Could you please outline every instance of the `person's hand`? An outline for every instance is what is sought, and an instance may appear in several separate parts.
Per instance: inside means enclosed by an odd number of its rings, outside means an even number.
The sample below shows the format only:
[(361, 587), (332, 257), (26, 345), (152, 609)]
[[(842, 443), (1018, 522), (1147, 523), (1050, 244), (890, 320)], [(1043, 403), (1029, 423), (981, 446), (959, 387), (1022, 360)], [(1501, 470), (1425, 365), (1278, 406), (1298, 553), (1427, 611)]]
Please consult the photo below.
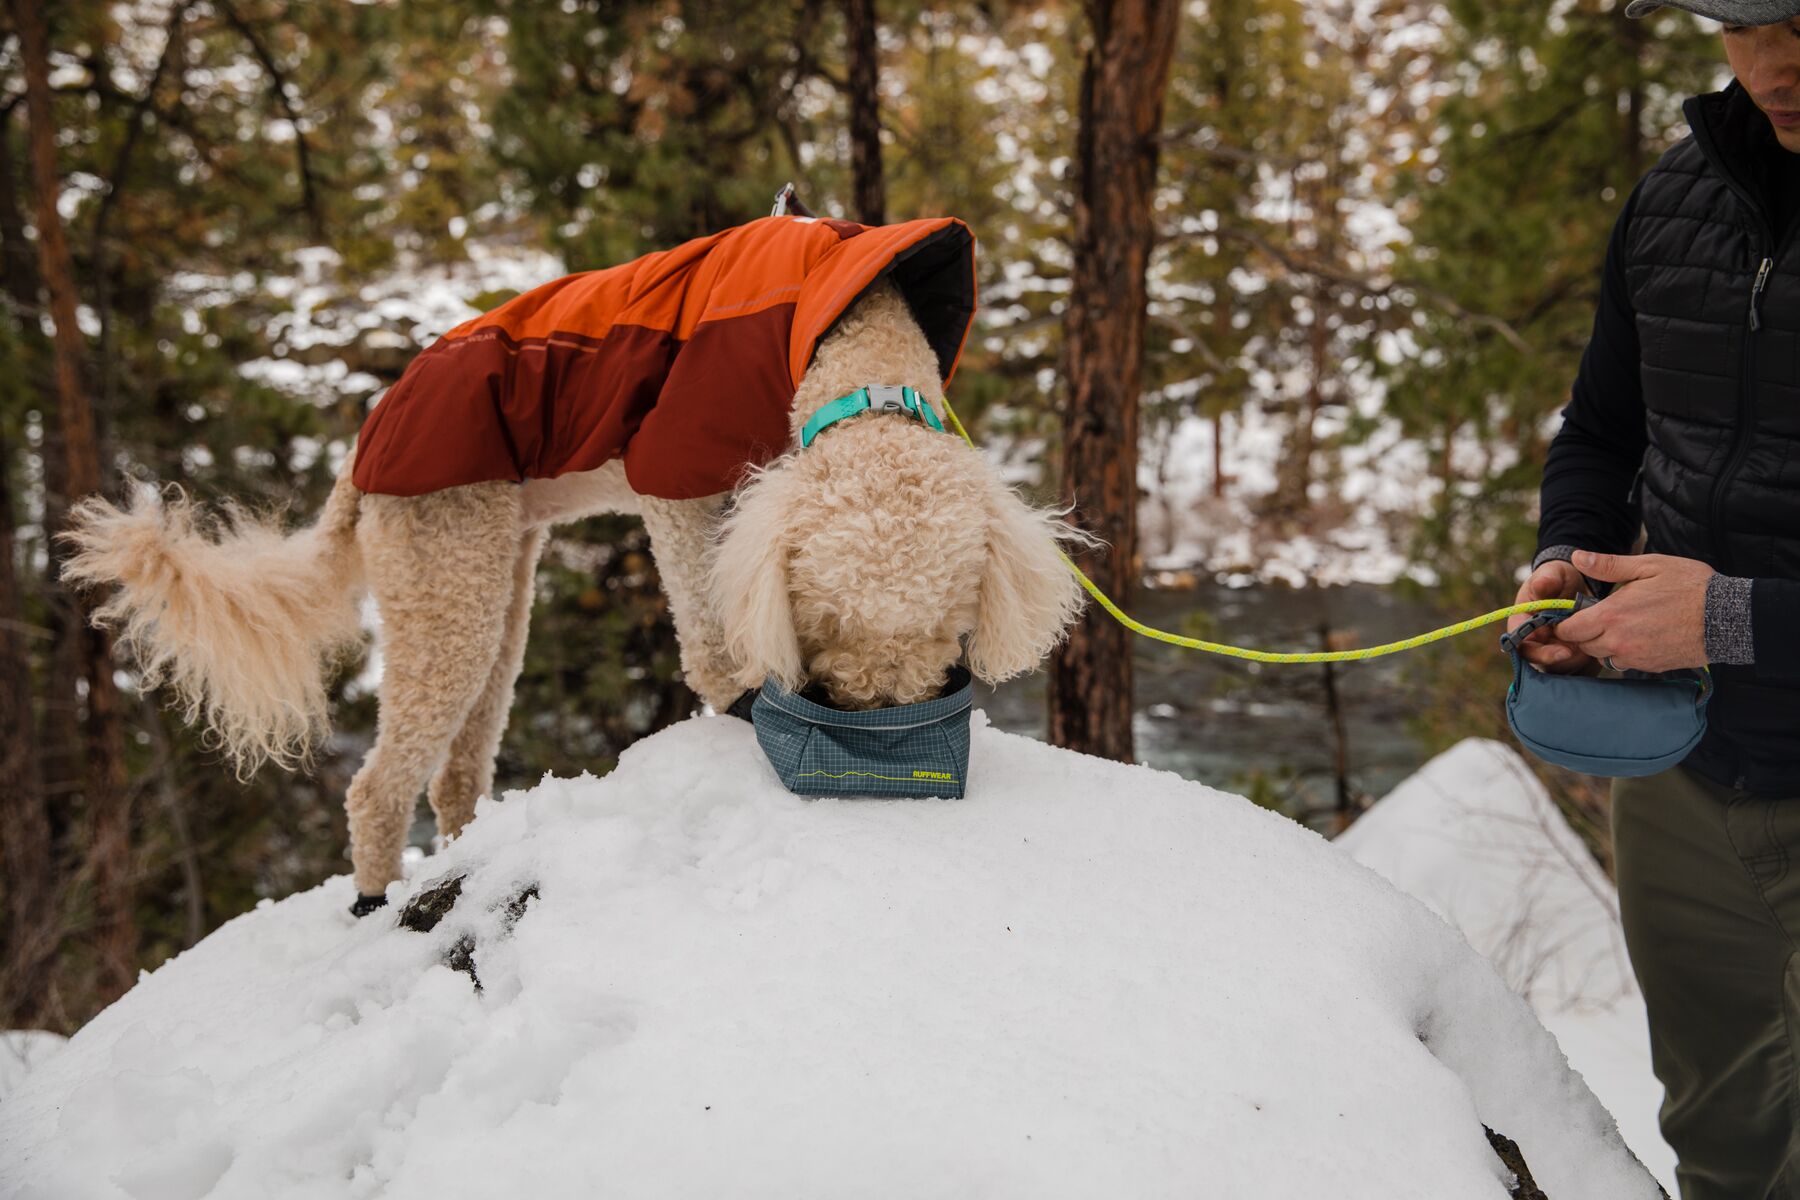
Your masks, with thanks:
[(1581, 574), (1618, 584), (1605, 600), (1555, 625), (1552, 631), (1558, 640), (1581, 655), (1609, 661), (1614, 668), (1658, 672), (1707, 666), (1704, 638), (1706, 588), (1714, 570), (1701, 561), (1662, 555), (1619, 556), (1577, 551), (1573, 558)]
[[(1541, 670), (1555, 674), (1593, 673), (1599, 670), (1598, 662), (1578, 648), (1558, 642), (1550, 628), (1540, 628), (1530, 635), (1520, 648), (1523, 657)], [(1546, 599), (1574, 599), (1584, 588), (1584, 580), (1580, 571), (1567, 561), (1553, 560), (1544, 563), (1534, 571), (1521, 587), (1514, 602), (1519, 604)], [(1525, 623), (1532, 614), (1516, 614), (1508, 619), (1507, 627), (1510, 631)]]

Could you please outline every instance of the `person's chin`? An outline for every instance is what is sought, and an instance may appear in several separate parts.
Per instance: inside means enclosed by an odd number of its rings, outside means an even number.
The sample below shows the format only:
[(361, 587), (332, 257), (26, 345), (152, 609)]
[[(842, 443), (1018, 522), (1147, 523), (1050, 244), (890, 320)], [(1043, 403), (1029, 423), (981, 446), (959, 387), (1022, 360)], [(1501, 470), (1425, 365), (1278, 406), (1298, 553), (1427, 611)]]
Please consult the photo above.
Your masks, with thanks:
[(1772, 130), (1778, 142), (1785, 149), (1791, 152), (1800, 153), (1800, 110), (1794, 111), (1769, 111), (1765, 114), (1770, 118)]

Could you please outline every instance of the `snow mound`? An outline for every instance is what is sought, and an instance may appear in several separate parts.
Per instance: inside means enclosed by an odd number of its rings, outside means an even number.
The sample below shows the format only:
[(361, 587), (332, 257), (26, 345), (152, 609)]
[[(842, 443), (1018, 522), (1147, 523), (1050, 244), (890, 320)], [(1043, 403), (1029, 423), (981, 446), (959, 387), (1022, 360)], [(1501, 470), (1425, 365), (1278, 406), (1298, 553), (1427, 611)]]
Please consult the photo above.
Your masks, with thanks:
[[(633, 1196), (955, 1196), (1506, 1197), (1508, 1180), (1481, 1127), (1513, 1137), (1551, 1200), (1655, 1197), (1658, 1190), (1523, 1001), (1442, 920), (1299, 825), (1173, 775), (1089, 758), (995, 731), (977, 716), (967, 801), (804, 801), (782, 790), (741, 721), (697, 717), (638, 744), (605, 779), (553, 780), (482, 809), (467, 833), (390, 891), (395, 907), (354, 923), (348, 877), (243, 916), (149, 976), (33, 1073), (0, 1108), (0, 1195), (45, 1198)], [(437, 880), (464, 875), (455, 905), (425, 934), (399, 927), (395, 912)]]
[(1674, 1194), (1675, 1155), (1660, 1134), (1656, 1113), (1664, 1093), (1651, 1068), (1644, 1002), (1632, 976), (1619, 922), (1617, 893), (1517, 751), (1498, 741), (1469, 739), (1437, 756), (1370, 809), (1334, 843), (1455, 924), (1516, 992), (1526, 996), (1578, 1071), (1617, 1118), (1629, 1146)]
[(1468, 739), (1447, 750), (1399, 785), (1337, 839), (1336, 845), (1425, 903), (1463, 931), (1477, 951), (1492, 962), (1510, 986), (1543, 1011), (1605, 1007), (1633, 988), (1618, 917), (1616, 891), (1524, 762), (1512, 749), (1492, 740)]
[(67, 1039), (55, 1033), (37, 1030), (0, 1031), (0, 1101), (17, 1088), (28, 1074), (66, 1044)]

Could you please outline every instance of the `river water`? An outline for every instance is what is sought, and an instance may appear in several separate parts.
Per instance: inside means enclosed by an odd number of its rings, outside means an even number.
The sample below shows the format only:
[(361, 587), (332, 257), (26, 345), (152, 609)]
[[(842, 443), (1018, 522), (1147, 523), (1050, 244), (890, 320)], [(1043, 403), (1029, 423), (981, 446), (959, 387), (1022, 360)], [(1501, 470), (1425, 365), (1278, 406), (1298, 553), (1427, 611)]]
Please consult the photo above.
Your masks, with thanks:
[[(1292, 816), (1319, 812), (1335, 804), (1334, 731), (1325, 698), (1324, 666), (1260, 664), (1188, 650), (1143, 638), (1134, 638), (1135, 699), (1134, 734), (1137, 761), (1222, 789), (1253, 794)], [(1272, 586), (1237, 588), (1203, 583), (1192, 590), (1141, 590), (1130, 613), (1151, 627), (1239, 646), (1278, 651), (1322, 649), (1321, 627), (1325, 625), (1357, 647), (1406, 638), (1445, 623), (1430, 609), (1374, 584), (1301, 589)], [(1333, 667), (1348, 751), (1348, 777), (1354, 789), (1377, 799), (1424, 763), (1428, 755), (1408, 726), (1418, 707), (1404, 681), (1409, 659), (1433, 652), (1429, 648)], [(997, 728), (1043, 738), (1046, 730), (1043, 671), (992, 689), (977, 685), (977, 702)], [(1504, 686), (1503, 661), (1496, 649), (1495, 700)]]

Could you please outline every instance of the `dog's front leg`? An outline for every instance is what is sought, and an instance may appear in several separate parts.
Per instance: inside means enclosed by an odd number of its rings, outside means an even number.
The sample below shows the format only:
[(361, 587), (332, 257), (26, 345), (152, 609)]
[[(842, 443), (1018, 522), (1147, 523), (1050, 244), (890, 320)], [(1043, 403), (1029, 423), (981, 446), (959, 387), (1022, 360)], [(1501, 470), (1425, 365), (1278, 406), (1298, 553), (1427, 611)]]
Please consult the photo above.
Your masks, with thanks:
[(642, 499), (642, 515), (651, 539), (653, 553), (676, 625), (683, 671), (689, 686), (718, 713), (723, 713), (742, 690), (732, 682), (722, 627), (707, 597), (707, 562), (711, 537), (717, 528), (725, 494), (693, 500)]

